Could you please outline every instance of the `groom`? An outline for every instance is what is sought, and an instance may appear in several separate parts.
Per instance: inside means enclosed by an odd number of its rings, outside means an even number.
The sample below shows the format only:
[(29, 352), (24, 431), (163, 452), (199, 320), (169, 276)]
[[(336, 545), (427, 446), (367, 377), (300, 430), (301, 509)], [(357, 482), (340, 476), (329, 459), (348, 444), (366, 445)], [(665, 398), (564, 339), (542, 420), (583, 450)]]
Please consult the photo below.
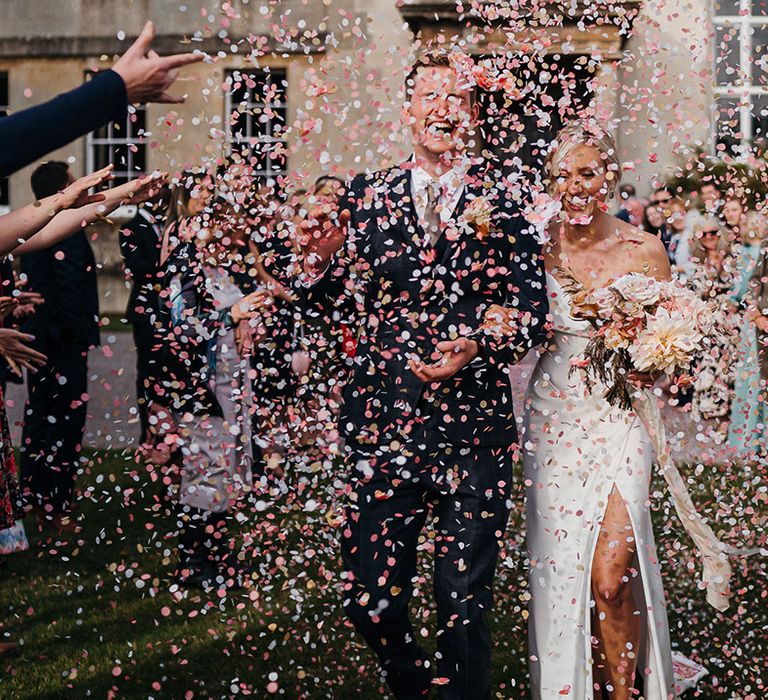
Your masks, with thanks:
[[(304, 227), (311, 239), (305, 247), (303, 292), (308, 310), (335, 306), (357, 331), (356, 369), (347, 386), (340, 421), (352, 471), (351, 493), (342, 538), (346, 614), (380, 659), (386, 680), (396, 698), (425, 698), (436, 683), (442, 698), (490, 698), (490, 643), (485, 613), (489, 610), (498, 546), (507, 522), (516, 431), (508, 369), (543, 337), (547, 303), (539, 248), (521, 215), (522, 187), (514, 178), (502, 179), (487, 162), (470, 159), (467, 151), (479, 115), (473, 87), (457, 71), (457, 62), (446, 54), (432, 53), (415, 63), (406, 82), (408, 101), (405, 109), (414, 141), (414, 157), (398, 167), (353, 178), (335, 211), (315, 211)], [(434, 518), (434, 587), (438, 611), (437, 670), (419, 645), (408, 612), (423, 526), (431, 508)], [(502, 338), (481, 330), (484, 312), (492, 303), (517, 309), (517, 333)]]

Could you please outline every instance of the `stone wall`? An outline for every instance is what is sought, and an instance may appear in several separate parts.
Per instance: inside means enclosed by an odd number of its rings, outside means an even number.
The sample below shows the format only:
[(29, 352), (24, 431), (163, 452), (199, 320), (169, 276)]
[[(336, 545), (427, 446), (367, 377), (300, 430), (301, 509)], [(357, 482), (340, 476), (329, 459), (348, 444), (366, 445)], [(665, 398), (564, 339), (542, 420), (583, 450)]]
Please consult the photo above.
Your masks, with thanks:
[[(342, 175), (403, 160), (410, 152), (409, 140), (399, 122), (403, 74), (413, 52), (413, 36), (404, 23), (396, 0), (282, 0), (275, 11), (292, 27), (301, 27), (304, 34), (292, 48), (272, 35), (271, 20), (260, 12), (268, 4), (259, 0), (232, 0), (242, 17), (227, 30), (230, 36), (261, 35), (273, 51), (256, 63), (287, 69), (288, 123), (299, 126), (291, 138), (288, 166), (298, 186), (306, 186), (323, 172)], [(187, 103), (177, 106), (149, 105), (146, 124), (152, 134), (147, 166), (172, 172), (222, 155), (225, 105), (222, 83), (227, 69), (254, 67), (243, 48), (233, 53), (222, 37), (220, 3), (209, 0), (55, 0), (6, 0), (0, 30), (0, 70), (9, 70), (12, 111), (36, 104), (81, 83), (87, 70), (107, 66), (124, 50), (148, 18), (156, 22), (158, 50), (167, 53), (203, 47), (217, 58), (214, 63), (201, 63), (185, 70), (174, 91), (188, 94)], [(624, 178), (637, 183), (641, 192), (647, 192), (653, 179), (669, 168), (682, 148), (709, 142), (711, 95), (707, 43), (709, 28), (706, 0), (646, 0), (621, 59), (603, 72), (602, 101), (618, 119), (618, 138), (623, 161), (635, 161), (635, 169)], [(125, 302), (124, 284), (119, 274), (115, 233), (100, 232), (95, 244), (102, 270), (103, 312), (121, 311)], [(83, 138), (48, 156), (69, 161), (75, 174), (84, 172), (85, 146)], [(12, 206), (19, 207), (33, 198), (28, 184), (31, 166), (11, 177)], [(310, 97), (312, 86), (327, 88), (322, 95)]]

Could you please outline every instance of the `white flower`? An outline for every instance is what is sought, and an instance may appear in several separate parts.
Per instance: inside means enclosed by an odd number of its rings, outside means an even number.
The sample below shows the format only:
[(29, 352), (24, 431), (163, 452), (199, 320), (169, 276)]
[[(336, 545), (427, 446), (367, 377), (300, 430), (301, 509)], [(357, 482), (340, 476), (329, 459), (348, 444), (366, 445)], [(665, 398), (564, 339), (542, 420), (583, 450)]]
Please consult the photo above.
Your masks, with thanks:
[(644, 275), (635, 273), (631, 273), (622, 276), (613, 282), (610, 286), (614, 289), (627, 301), (644, 307), (656, 305), (666, 294), (665, 285), (654, 278)]
[(699, 349), (703, 337), (697, 328), (694, 316), (686, 309), (670, 310), (660, 307), (653, 315), (647, 314), (647, 326), (638, 333), (636, 340), (629, 348), (629, 353), (636, 370), (643, 372), (661, 371), (669, 375), (680, 369), (687, 369), (695, 352)]
[(671, 281), (669, 285), (668, 295), (675, 308), (684, 309), (686, 313), (694, 318), (697, 327), (702, 334), (709, 335), (713, 333), (715, 325), (715, 318), (709, 305), (694, 291), (684, 286), (678, 281)]
[(462, 218), (465, 223), (471, 225), (480, 239), (485, 238), (490, 232), (492, 221), (492, 217), (495, 207), (483, 196), (473, 198), (466, 207), (463, 213)]

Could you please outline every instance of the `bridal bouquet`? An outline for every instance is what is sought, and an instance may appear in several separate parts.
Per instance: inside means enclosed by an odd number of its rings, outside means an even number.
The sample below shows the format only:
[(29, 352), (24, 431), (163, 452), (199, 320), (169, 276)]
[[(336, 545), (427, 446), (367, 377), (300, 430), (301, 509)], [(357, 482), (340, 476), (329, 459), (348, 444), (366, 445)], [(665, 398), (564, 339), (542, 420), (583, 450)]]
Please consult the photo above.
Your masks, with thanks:
[(677, 281), (666, 282), (638, 273), (630, 273), (620, 277), (606, 286), (595, 290), (588, 290), (568, 272), (560, 271), (558, 276), (564, 289), (570, 296), (573, 317), (590, 321), (596, 331), (586, 347), (583, 357), (573, 361), (571, 371), (582, 371), (589, 391), (597, 380), (609, 387), (605, 395), (609, 403), (628, 410), (631, 406), (631, 396), (634, 388), (626, 376), (632, 372), (666, 374), (681, 380), (686, 379), (693, 359), (703, 348), (704, 339), (711, 330), (711, 315), (705, 302)]

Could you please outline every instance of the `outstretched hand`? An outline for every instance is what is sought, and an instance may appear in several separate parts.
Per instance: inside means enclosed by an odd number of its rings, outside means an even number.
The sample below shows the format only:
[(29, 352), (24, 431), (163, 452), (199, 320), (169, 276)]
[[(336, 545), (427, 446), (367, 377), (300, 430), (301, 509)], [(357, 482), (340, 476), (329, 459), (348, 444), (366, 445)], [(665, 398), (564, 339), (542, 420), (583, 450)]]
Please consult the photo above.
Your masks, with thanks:
[(4, 320), (7, 315), (13, 312), (18, 306), (18, 301), (14, 298), (10, 296), (0, 296), (0, 321)]
[(517, 320), (518, 310), (493, 304), (486, 311), (483, 318), (482, 328), (489, 331), (494, 335), (498, 336), (507, 335), (515, 335), (517, 328)]
[(120, 186), (125, 192), (125, 196), (122, 200), (122, 204), (132, 204), (136, 205), (156, 197), (162, 189), (167, 183), (167, 173), (159, 172), (135, 179)]
[(77, 208), (104, 200), (105, 196), (102, 192), (91, 195), (87, 194), (89, 189), (96, 187), (113, 178), (112, 171), (114, 166), (110, 164), (104, 168), (80, 178), (74, 181), (60, 192), (57, 196), (59, 205), (62, 210)]
[(342, 246), (346, 236), (351, 214), (347, 209), (338, 210), (334, 204), (326, 202), (313, 209), (299, 227), (301, 232), (299, 243), (300, 248), (303, 252), (305, 272), (319, 272), (328, 265), (332, 257)]
[(426, 383), (441, 381), (452, 377), (476, 357), (479, 351), (479, 347), (476, 341), (468, 338), (457, 338), (456, 340), (439, 342), (436, 346), (436, 353), (432, 355), (433, 362), (429, 364), (413, 359), (409, 361), (408, 365), (412, 372), (422, 381)]
[(273, 304), (273, 296), (264, 290), (258, 290), (247, 295), (231, 307), (230, 313), (234, 324), (244, 320), (249, 320), (264, 312), (264, 310)]
[(6, 360), (9, 366), (14, 373), (21, 376), (21, 367), (33, 370), (43, 366), (47, 361), (47, 356), (29, 347), (24, 343), (32, 341), (35, 337), (13, 329), (0, 329), (0, 353)]
[(152, 22), (148, 20), (137, 39), (114, 65), (112, 69), (121, 76), (126, 88), (128, 103), (145, 103), (150, 102), (172, 104), (184, 103), (186, 97), (172, 97), (167, 91), (177, 78), (179, 68), (203, 60), (203, 54), (185, 53), (162, 57), (150, 48), (152, 42), (155, 37), (155, 28)]

